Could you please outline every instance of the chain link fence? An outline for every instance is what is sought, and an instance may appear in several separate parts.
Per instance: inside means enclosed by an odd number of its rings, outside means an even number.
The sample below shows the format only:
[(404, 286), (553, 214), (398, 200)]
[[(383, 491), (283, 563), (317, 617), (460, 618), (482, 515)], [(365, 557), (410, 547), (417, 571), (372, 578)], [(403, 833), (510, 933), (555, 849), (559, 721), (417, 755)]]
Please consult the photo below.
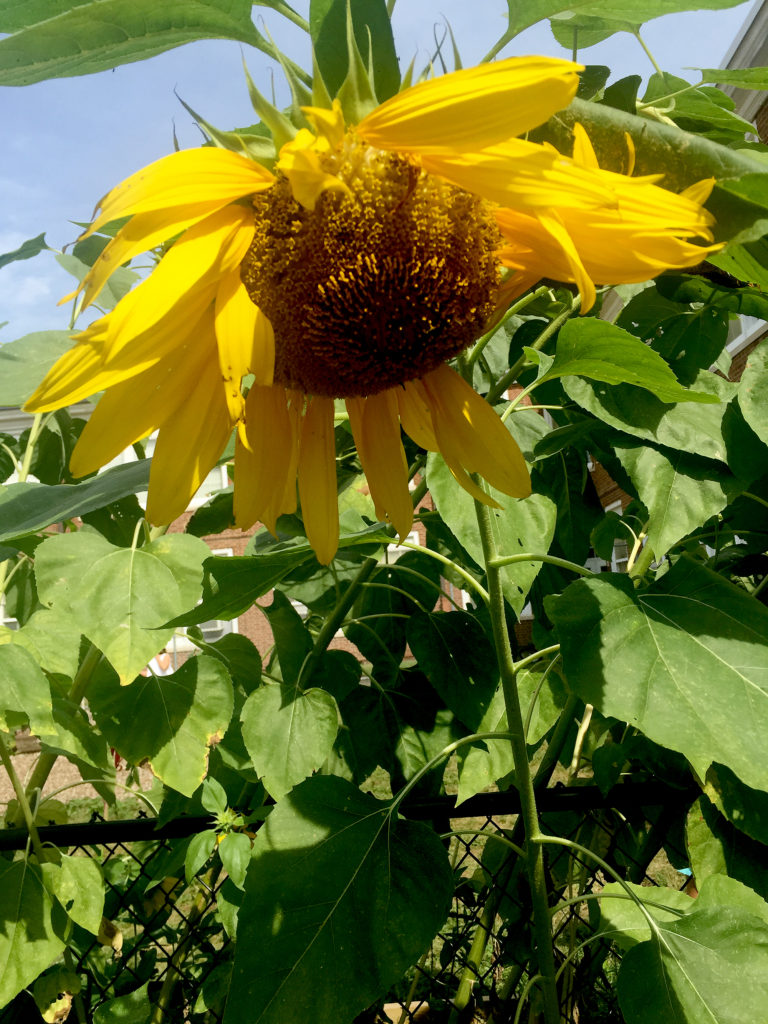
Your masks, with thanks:
[[(121, 1013), (140, 997), (152, 1007), (152, 1024), (216, 1024), (222, 1020), (234, 949), (231, 885), (216, 858), (187, 884), (183, 862), (189, 841), (211, 821), (188, 818), (157, 829), (152, 819), (42, 827), (42, 842), (99, 861), (106, 883), (104, 919), (98, 939), (75, 926), (69, 967), (82, 982), (69, 1018), (102, 1024), (127, 1017), (113, 1015), (116, 1004)], [(427, 951), (381, 1001), (358, 1017), (356, 1024), (418, 1024), (528, 1021), (527, 1011), (514, 1016), (534, 986), (530, 971), (532, 943), (529, 900), (523, 864), (508, 843), (520, 843), (517, 796), (513, 793), (479, 795), (455, 810), (451, 798), (414, 802), (403, 809), (408, 817), (430, 821), (445, 839), (455, 876), (454, 898), (446, 923)], [(571, 1024), (622, 1024), (614, 988), (620, 958), (609, 942), (594, 936), (599, 917), (596, 896), (609, 878), (592, 853), (630, 882), (682, 886), (689, 880), (675, 868), (686, 863), (679, 826), (696, 794), (653, 784), (619, 786), (606, 797), (595, 787), (546, 790), (541, 796), (545, 832), (589, 849), (590, 854), (562, 846), (548, 846), (547, 864), (563, 1016)], [(25, 991), (0, 1013), (0, 1023), (43, 1021), (33, 997)], [(0, 831), (0, 851), (23, 850), (27, 835), (21, 830)]]

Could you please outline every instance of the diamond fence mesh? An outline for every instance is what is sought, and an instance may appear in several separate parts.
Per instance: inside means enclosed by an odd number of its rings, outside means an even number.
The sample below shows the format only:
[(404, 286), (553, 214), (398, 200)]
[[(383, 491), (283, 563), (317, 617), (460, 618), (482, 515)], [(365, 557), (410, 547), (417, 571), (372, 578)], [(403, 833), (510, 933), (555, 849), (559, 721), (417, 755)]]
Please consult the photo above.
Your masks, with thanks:
[[(152, 1007), (152, 1024), (215, 1024), (222, 1021), (234, 950), (233, 895), (217, 857), (187, 884), (184, 867), (185, 852), (194, 834), (211, 825), (209, 819), (185, 819), (159, 832), (151, 819), (42, 828), (42, 840), (72, 854), (95, 858), (101, 864), (106, 886), (104, 920), (98, 939), (75, 926), (70, 967), (79, 975), (82, 986), (70, 1019), (106, 1024), (113, 1019), (109, 1001), (140, 992)], [(445, 838), (455, 876), (455, 892), (445, 924), (431, 945), (379, 1004), (360, 1014), (354, 1024), (411, 1024), (527, 1021), (533, 988), (530, 906), (522, 861), (509, 844), (520, 843), (514, 794), (486, 794), (453, 811), (450, 799), (410, 805), (407, 815), (431, 821)], [(692, 794), (647, 785), (622, 787), (607, 800), (593, 787), (544, 793), (543, 830), (562, 841), (577, 843), (589, 852), (562, 845), (548, 845), (547, 864), (563, 1019), (574, 1024), (622, 1024), (615, 993), (619, 954), (609, 941), (595, 934), (599, 918), (597, 895), (612, 876), (604, 865), (635, 883), (683, 886), (688, 880), (673, 867), (686, 863), (678, 826), (692, 800)], [(0, 1013), (1, 1024), (20, 1021), (30, 1024), (43, 1019), (29, 993), (23, 993)], [(0, 834), (0, 848), (23, 849), (23, 835), (14, 838), (10, 831)]]

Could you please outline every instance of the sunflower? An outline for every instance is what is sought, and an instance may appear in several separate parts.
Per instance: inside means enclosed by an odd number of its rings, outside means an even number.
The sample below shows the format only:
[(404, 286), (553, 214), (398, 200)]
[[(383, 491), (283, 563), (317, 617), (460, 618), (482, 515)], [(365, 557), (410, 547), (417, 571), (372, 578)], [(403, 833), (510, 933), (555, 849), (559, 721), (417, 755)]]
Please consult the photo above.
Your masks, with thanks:
[[(577, 283), (587, 308), (594, 299), (593, 278), (613, 284), (668, 267), (698, 263), (704, 250), (682, 239), (709, 239), (710, 216), (700, 207), (708, 187), (678, 198), (651, 181), (601, 171), (580, 134), (574, 159), (518, 137), (568, 104), (577, 89), (579, 64), (546, 58), (513, 58), (413, 85), (348, 123), (339, 100), (302, 108), (305, 127), (289, 132), (272, 168), (223, 147), (175, 152), (131, 176), (100, 201), (100, 213), (83, 237), (128, 217), (79, 287), (83, 308), (93, 301), (113, 270), (131, 257), (174, 240), (148, 278), (75, 338), (75, 346), (56, 363), (25, 407), (31, 411), (48, 411), (104, 391), (71, 457), (73, 475), (92, 473), (140, 438), (159, 430), (151, 471), (147, 515), (152, 522), (168, 523), (182, 512), (237, 428), (234, 507), (239, 526), (262, 522), (274, 533), (278, 516), (295, 511), (298, 491), (307, 535), (321, 563), (332, 560), (339, 542), (334, 433), (335, 401), (342, 399), (378, 516), (391, 522), (401, 537), (409, 532), (413, 517), (401, 428), (423, 449), (440, 453), (461, 485), (482, 502), (492, 501), (470, 476), (477, 472), (500, 492), (523, 499), (531, 490), (523, 455), (494, 411), (447, 363), (483, 333), (509, 295), (545, 275)], [(640, 238), (629, 272), (621, 263), (613, 270), (614, 242)]]

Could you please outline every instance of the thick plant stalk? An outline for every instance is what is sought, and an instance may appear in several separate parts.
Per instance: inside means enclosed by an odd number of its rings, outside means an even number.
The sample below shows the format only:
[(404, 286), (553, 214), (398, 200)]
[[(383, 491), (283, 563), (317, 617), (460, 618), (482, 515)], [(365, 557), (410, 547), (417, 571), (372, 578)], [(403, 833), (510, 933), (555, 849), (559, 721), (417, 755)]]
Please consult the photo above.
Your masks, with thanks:
[(533, 912), (533, 930), (544, 1005), (544, 1019), (547, 1024), (559, 1024), (560, 1016), (552, 942), (551, 920), (547, 896), (547, 886), (538, 814), (531, 771), (528, 759), (523, 717), (517, 686), (516, 673), (506, 621), (500, 571), (498, 563), (501, 553), (497, 550), (490, 509), (476, 500), (475, 505), (488, 582), (490, 618), (502, 685), (515, 769), (515, 778), (521, 801), (521, 814), (525, 831), (528, 875), (531, 892)]

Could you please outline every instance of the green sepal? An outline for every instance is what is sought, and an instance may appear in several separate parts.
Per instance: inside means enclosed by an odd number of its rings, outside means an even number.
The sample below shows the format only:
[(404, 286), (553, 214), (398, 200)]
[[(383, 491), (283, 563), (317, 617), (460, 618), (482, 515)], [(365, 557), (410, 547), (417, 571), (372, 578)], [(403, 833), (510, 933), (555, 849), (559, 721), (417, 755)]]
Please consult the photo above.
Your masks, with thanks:
[(278, 152), (284, 144), (293, 140), (299, 130), (291, 121), (259, 92), (251, 77), (247, 67), (244, 62), (243, 66), (250, 98), (255, 111), (260, 118), (271, 131), (275, 147)]
[[(346, 76), (338, 92), (338, 97), (347, 123), (357, 124), (378, 105), (372, 78), (372, 68), (366, 67), (356, 41), (349, 0), (347, 0), (346, 36), (348, 52), (348, 68)], [(369, 42), (369, 52), (372, 53), (372, 46)]]
[(332, 99), (324, 79), (321, 72), (314, 46), (313, 44), (312, 53), (313, 68), (312, 91), (312, 106), (329, 109), (332, 107)]
[(297, 127), (310, 127), (301, 108), (311, 105), (313, 101), (313, 91), (297, 74), (295, 68), (275, 46), (277, 60), (279, 61), (287, 82), (291, 91), (292, 101), (291, 107), (293, 122)]
[(181, 97), (177, 97), (186, 110), (194, 118), (216, 146), (239, 154), (268, 167), (272, 166), (276, 157), (276, 150), (272, 139), (266, 136), (250, 135), (246, 133), (222, 131), (216, 128), (204, 119), (185, 102)]

